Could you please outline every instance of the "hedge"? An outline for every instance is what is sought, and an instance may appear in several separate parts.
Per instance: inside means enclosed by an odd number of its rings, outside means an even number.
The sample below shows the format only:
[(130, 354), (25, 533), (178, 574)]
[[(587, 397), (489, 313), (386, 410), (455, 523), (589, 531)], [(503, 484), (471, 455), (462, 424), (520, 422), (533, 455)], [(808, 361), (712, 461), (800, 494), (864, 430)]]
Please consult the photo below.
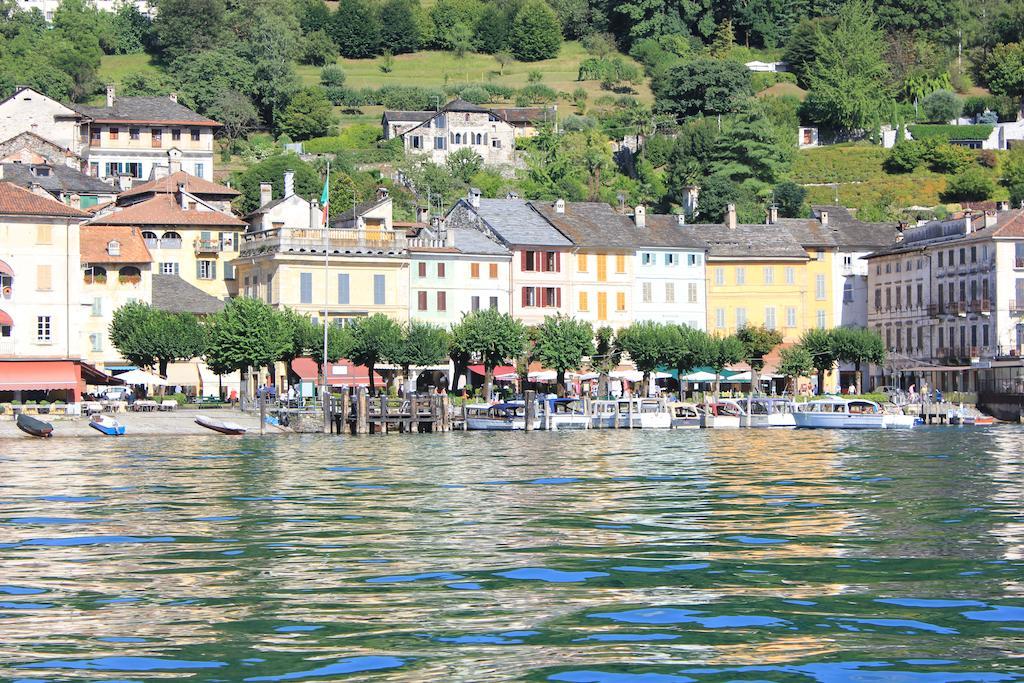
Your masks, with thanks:
[(961, 126), (944, 124), (926, 125), (908, 125), (907, 128), (915, 140), (921, 140), (935, 138), (946, 140), (987, 140), (995, 126), (982, 124), (976, 125), (965, 125)]

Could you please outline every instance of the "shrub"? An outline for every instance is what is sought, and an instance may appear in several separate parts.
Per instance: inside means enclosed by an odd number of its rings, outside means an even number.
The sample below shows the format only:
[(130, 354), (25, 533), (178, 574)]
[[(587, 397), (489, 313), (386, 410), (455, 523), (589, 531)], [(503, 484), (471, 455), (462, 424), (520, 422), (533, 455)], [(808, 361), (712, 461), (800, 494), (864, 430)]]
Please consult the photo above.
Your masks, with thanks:
[(377, 90), (374, 96), (372, 104), (380, 105), (391, 110), (402, 110), (413, 111), (434, 109), (436, 98), (443, 101), (445, 93), (436, 90), (412, 86), (386, 85)]
[(954, 176), (948, 183), (942, 198), (946, 201), (983, 201), (989, 199), (995, 190), (995, 186), (989, 175), (979, 167), (971, 167)]
[(550, 87), (542, 84), (535, 83), (521, 88), (517, 96), (517, 102), (525, 102), (522, 106), (527, 106), (531, 104), (543, 104), (555, 101), (558, 97), (557, 92)]
[(998, 155), (992, 150), (980, 150), (977, 155), (977, 161), (982, 167), (993, 169), (997, 167), (998, 163)]
[(914, 140), (939, 139), (944, 141), (955, 140), (986, 140), (995, 128), (991, 125), (967, 125), (963, 126), (951, 125), (925, 125), (919, 124), (907, 126)]
[(751, 74), (751, 84), (754, 92), (759, 92), (768, 88), (778, 83), (791, 83), (796, 84), (796, 76), (790, 72), (780, 72), (774, 73), (756, 72)]
[(932, 170), (941, 173), (958, 173), (969, 167), (974, 160), (974, 154), (972, 150), (963, 146), (947, 144), (941, 144), (936, 146), (927, 153), (927, 160)]
[(535, 83), (541, 83), (543, 80), (543, 72), (538, 69), (534, 69), (529, 71), (527, 77), (528, 83), (534, 84)]
[(484, 88), (476, 86), (465, 87), (459, 94), (461, 98), (469, 102), (476, 104), (483, 104), (490, 101), (491, 97), (490, 93)]
[(964, 115), (971, 117), (979, 116), (985, 111), (990, 109), (990, 101), (992, 98), (984, 96), (971, 96), (963, 99), (963, 107), (962, 111)]
[(567, 132), (575, 132), (593, 129), (597, 126), (597, 122), (591, 117), (572, 114), (568, 116), (563, 120), (562, 125), (563, 129)]
[(923, 163), (924, 150), (922, 144), (917, 141), (899, 141), (890, 151), (884, 163), (885, 169), (891, 173), (910, 173)]
[(320, 82), (323, 86), (328, 87), (333, 86), (337, 87), (344, 86), (346, 79), (346, 74), (343, 68), (337, 65), (329, 65), (320, 70)]
[(963, 105), (959, 97), (949, 90), (937, 90), (926, 97), (920, 105), (927, 121), (938, 123), (946, 123), (951, 120), (959, 118), (963, 110)]
[(515, 96), (516, 92), (514, 88), (493, 83), (488, 83), (481, 86), (492, 96), (490, 101), (503, 100), (512, 100)]

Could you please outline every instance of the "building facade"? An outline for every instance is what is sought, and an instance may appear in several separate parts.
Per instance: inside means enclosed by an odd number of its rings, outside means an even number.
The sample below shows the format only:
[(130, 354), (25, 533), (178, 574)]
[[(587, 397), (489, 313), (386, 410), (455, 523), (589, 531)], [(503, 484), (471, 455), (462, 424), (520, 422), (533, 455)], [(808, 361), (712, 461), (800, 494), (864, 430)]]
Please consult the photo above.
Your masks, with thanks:
[(706, 244), (687, 227), (684, 216), (647, 214), (643, 205), (634, 209), (634, 220), (639, 232), (633, 257), (634, 278), (633, 313), (635, 321), (652, 321), (686, 325), (703, 331), (707, 326)]
[[(61, 0), (17, 0), (18, 7), (25, 11), (38, 10), (44, 17), (47, 22), (51, 22), (55, 13), (61, 4)], [(117, 11), (127, 0), (93, 0), (90, 4), (100, 11), (113, 13)], [(155, 15), (155, 3), (151, 4), (145, 0), (130, 0), (143, 15), (151, 17)]]

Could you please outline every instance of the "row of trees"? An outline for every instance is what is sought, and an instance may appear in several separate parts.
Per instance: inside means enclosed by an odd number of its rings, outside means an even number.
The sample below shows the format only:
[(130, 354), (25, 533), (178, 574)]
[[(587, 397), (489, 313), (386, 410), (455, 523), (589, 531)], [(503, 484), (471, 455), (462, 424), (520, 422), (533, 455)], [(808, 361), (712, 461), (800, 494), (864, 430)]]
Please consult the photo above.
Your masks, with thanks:
[[(402, 325), (381, 313), (357, 320), (346, 326), (329, 325), (326, 331), (326, 362), (345, 359), (368, 368), (371, 393), (376, 389), (374, 376), (380, 365), (398, 366), (408, 382), (412, 368), (432, 366), (452, 360), (457, 378), (463, 375), (474, 360), (485, 367), (485, 395), (491, 396), (495, 368), (513, 362), (524, 377), (532, 360), (556, 372), (557, 391), (564, 396), (566, 373), (588, 366), (599, 374), (600, 393), (607, 393), (608, 377), (626, 354), (643, 376), (643, 391), (646, 395), (652, 373), (665, 366), (675, 369), (680, 377), (700, 367), (710, 367), (716, 374), (714, 390), (717, 396), (720, 374), (729, 366), (745, 360), (752, 367), (752, 388), (759, 390), (758, 374), (764, 365), (764, 357), (783, 341), (779, 331), (749, 325), (728, 336), (718, 336), (686, 326), (644, 320), (615, 332), (607, 326), (594, 330), (590, 323), (561, 315), (549, 316), (535, 328), (493, 308), (468, 313), (448, 330), (419, 320)], [(309, 355), (324, 369), (324, 327), (289, 309), (276, 311), (260, 300), (244, 297), (230, 300), (222, 311), (201, 321), (193, 315), (161, 311), (136, 301), (116, 310), (109, 330), (112, 343), (128, 361), (167, 374), (168, 363), (200, 357), (219, 375), (239, 370), (245, 378), (250, 371)], [(824, 375), (840, 361), (855, 363), (859, 378), (862, 363), (882, 363), (885, 349), (878, 335), (863, 329), (808, 330), (797, 346), (782, 350), (781, 372), (795, 378), (817, 370), (819, 392), (823, 389)]]

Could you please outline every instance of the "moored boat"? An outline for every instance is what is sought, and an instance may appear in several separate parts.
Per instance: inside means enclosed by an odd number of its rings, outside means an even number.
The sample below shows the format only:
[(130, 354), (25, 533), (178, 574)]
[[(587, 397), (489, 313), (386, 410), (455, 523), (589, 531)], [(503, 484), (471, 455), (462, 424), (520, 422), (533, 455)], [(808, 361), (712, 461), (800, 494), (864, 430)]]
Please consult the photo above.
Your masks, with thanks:
[(990, 416), (984, 415), (977, 411), (968, 409), (961, 403), (958, 408), (948, 411), (947, 416), (948, 423), (951, 425), (976, 426), (989, 426), (994, 424), (994, 418)]
[(602, 400), (594, 401), (592, 405), (593, 419), (593, 425), (597, 428), (615, 428), (670, 429), (672, 425), (672, 414), (666, 402), (660, 399), (652, 398), (620, 398), (622, 399)]
[(202, 415), (195, 417), (195, 423), (213, 431), (228, 435), (241, 435), (246, 433), (246, 429), (238, 424), (232, 422), (214, 419)]
[(542, 422), (542, 428), (552, 430), (585, 429), (590, 427), (590, 417), (585, 414), (582, 401), (576, 398), (552, 398), (541, 398)]
[(895, 414), (886, 414), (878, 403), (864, 399), (847, 399), (839, 397), (829, 397), (804, 403), (793, 415), (797, 428), (854, 429), (877, 429), (914, 428), (917, 419), (913, 415)]
[[(493, 404), (477, 404), (467, 406), (466, 419), (467, 429), (478, 431), (517, 431), (526, 429), (526, 407), (524, 402), (520, 401)], [(532, 428), (540, 429), (540, 420), (535, 415)]]
[(46, 438), (52, 436), (53, 430), (53, 425), (49, 423), (28, 415), (22, 413), (17, 415), (16, 422), (16, 426), (23, 432), (33, 437)]
[(117, 436), (124, 435), (126, 431), (126, 427), (113, 418), (105, 415), (97, 414), (90, 417), (89, 426), (103, 434), (109, 436)]
[(735, 402), (741, 411), (741, 426), (756, 428), (794, 428), (796, 424), (793, 414), (796, 405), (789, 399), (773, 397), (751, 397), (740, 399)]
[(735, 401), (724, 399), (716, 403), (712, 402), (703, 403), (698, 406), (701, 416), (701, 428), (727, 429), (738, 429), (741, 425), (742, 411)]
[(695, 404), (684, 402), (679, 402), (675, 403), (671, 403), (668, 407), (672, 416), (671, 425), (673, 429), (679, 429), (700, 428), (701, 424), (701, 416)]

